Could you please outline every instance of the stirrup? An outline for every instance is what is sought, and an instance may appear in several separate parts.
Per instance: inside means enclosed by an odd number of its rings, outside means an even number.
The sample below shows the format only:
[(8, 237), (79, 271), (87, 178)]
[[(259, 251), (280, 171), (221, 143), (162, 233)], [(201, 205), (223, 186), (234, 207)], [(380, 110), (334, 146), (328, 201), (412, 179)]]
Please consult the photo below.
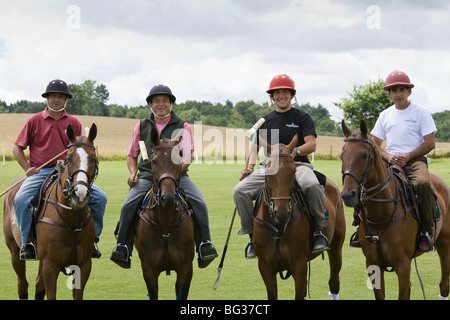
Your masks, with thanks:
[(253, 241), (250, 241), (245, 248), (245, 259), (253, 259), (257, 257), (255, 252), (254, 250), (254, 246)]
[[(420, 252), (430, 252), (434, 251), (434, 245), (432, 237), (429, 233), (430, 232), (422, 232), (419, 234), (419, 238), (418, 249)], [(421, 240), (425, 238), (425, 241), (428, 242), (429, 248), (424, 250), (422, 250), (421, 246), (420, 248)]]
[[(29, 242), (22, 246), (21, 247), (19, 253), (19, 259), (25, 261), (33, 261), (37, 260), (37, 252), (35, 247), (33, 243), (31, 242)], [(23, 257), (21, 256), (25, 254), (26, 253), (21, 250), (26, 247), (28, 246), (31, 246), (34, 252), (34, 256), (29, 258)]]
[[(320, 231), (314, 232), (313, 235), (313, 239), (312, 243), (311, 252), (313, 254), (322, 253), (322, 252), (330, 250), (329, 243), (327, 238), (323, 233), (321, 230)], [(315, 247), (316, 241), (321, 238), (325, 242), (322, 247)]]
[[(114, 247), (112, 252), (111, 254), (111, 258), (112, 260), (116, 260), (125, 261), (125, 262), (129, 260), (129, 250), (126, 244), (121, 244), (119, 243)], [(126, 250), (126, 258), (124, 259), (116, 257), (113, 257), (114, 253), (117, 252), (117, 248), (125, 248)]]
[(351, 235), (350, 240), (350, 247), (357, 248), (361, 248), (361, 244), (359, 238), (359, 226), (356, 231)]
[[(199, 246), (198, 253), (200, 260), (211, 260), (218, 256), (216, 249), (214, 245), (211, 241), (207, 240), (206, 241), (202, 241)], [(211, 244), (214, 251), (213, 253), (204, 256), (202, 255), (202, 251), (201, 249), (204, 244)]]

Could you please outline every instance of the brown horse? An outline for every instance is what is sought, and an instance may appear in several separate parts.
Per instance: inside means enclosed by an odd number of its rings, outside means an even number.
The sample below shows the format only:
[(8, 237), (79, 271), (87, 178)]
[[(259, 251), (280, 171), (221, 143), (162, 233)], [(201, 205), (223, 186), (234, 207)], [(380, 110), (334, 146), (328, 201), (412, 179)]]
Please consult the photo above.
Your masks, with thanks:
[[(297, 135), (288, 146), (283, 145), (267, 146), (270, 160), (266, 167), (266, 178), (263, 197), (254, 220), (253, 239), (256, 253), (258, 257), (258, 266), (267, 290), (268, 299), (277, 299), (277, 273), (280, 273), (281, 279), (286, 279), (291, 273), (295, 281), (296, 299), (305, 299), (307, 291), (307, 262), (315, 258), (319, 254), (311, 254), (310, 239), (311, 224), (304, 208), (305, 200), (300, 200), (302, 196), (299, 190), (294, 189), (295, 172), (296, 168), (292, 155), (293, 150), (297, 143)], [(329, 287), (332, 298), (337, 300), (340, 287), (339, 273), (342, 265), (342, 246), (345, 235), (345, 220), (342, 201), (337, 186), (327, 178), (325, 187), (326, 203), (330, 216), (324, 229), (324, 233), (330, 242), (330, 249), (328, 253), (330, 269)], [(281, 273), (285, 270), (289, 271), (286, 276)], [(275, 164), (277, 172), (271, 172)]]
[(151, 159), (153, 171), (153, 187), (143, 205), (143, 209), (139, 211), (140, 218), (138, 222), (135, 245), (138, 251), (144, 278), (150, 299), (158, 300), (158, 276), (164, 270), (168, 276), (171, 269), (177, 273), (176, 288), (176, 299), (187, 299), (193, 273), (194, 243), (194, 228), (190, 213), (183, 202), (183, 198), (179, 194), (179, 183), (181, 175), (181, 158), (179, 154), (178, 142), (167, 139), (159, 140), (157, 130), (152, 130), (151, 137), (154, 147)]
[[(70, 143), (64, 167), (60, 166), (57, 178), (48, 185), (42, 196), (41, 204), (37, 213), (36, 230), (36, 244), (39, 263), (39, 270), (36, 282), (36, 298), (43, 298), (46, 293), (48, 299), (56, 299), (56, 285), (59, 272), (67, 267), (74, 272), (73, 299), (83, 299), (83, 291), (91, 270), (91, 258), (95, 234), (94, 223), (87, 205), (90, 197), (91, 185), (97, 174), (98, 164), (93, 143), (97, 133), (96, 124), (92, 125), (88, 137), (76, 137), (70, 123), (66, 130)], [(25, 261), (19, 260), (20, 240), (20, 231), (17, 225), (12, 200), (20, 187), (20, 183), (7, 193), (4, 203), (4, 227), (6, 243), (11, 252), (11, 259), (13, 267), (18, 277), (18, 287), (19, 297), (27, 298), (28, 285), (25, 272)]]
[[(393, 177), (392, 167), (387, 167), (373, 141), (368, 135), (368, 128), (363, 120), (360, 124), (360, 130), (352, 133), (342, 120), (342, 128), (346, 138), (341, 154), (343, 178), (343, 188), (341, 194), (347, 206), (360, 208), (361, 221), (359, 231), (359, 237), (363, 252), (366, 258), (366, 265), (369, 276), (373, 283), (375, 299), (385, 299), (384, 272), (390, 267), (395, 271), (398, 277), (399, 291), (398, 299), (410, 299), (410, 277), (411, 261), (413, 257), (419, 254), (416, 250), (416, 237), (419, 231), (419, 222), (411, 215), (411, 209), (405, 202), (402, 188), (397, 178)], [(436, 194), (442, 218), (433, 227), (433, 233), (436, 238), (436, 247), (440, 258), (441, 268), (440, 297), (447, 297), (449, 293), (450, 255), (450, 219), (445, 218), (450, 209), (450, 190), (443, 180), (434, 175), (430, 174), (431, 184)]]

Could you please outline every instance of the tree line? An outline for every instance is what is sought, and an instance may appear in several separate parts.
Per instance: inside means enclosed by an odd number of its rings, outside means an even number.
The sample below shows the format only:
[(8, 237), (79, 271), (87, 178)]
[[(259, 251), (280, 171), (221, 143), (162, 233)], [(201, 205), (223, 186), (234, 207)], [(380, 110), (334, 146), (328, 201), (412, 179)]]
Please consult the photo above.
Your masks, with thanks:
[[(205, 125), (249, 129), (261, 117), (274, 109), (268, 103), (258, 104), (252, 100), (240, 101), (235, 104), (228, 100), (224, 103), (212, 103), (208, 101), (199, 101), (189, 100), (174, 105), (173, 109), (178, 115), (189, 123), (200, 121)], [(106, 86), (93, 80), (87, 80), (80, 84), (68, 84), (74, 98), (67, 101), (66, 109), (69, 114), (113, 117), (138, 119), (148, 117), (150, 113), (148, 105), (131, 106), (114, 104), (108, 104), (109, 92)], [(352, 92), (334, 104), (343, 110), (346, 123), (351, 127), (358, 128), (360, 119), (364, 119), (371, 130), (380, 112), (390, 106), (392, 102), (383, 89), (384, 81), (380, 79), (365, 85), (354, 86)], [(308, 103), (302, 105), (297, 104), (293, 106), (310, 114), (316, 126), (317, 135), (342, 136), (340, 122), (333, 121), (328, 110), (319, 103), (315, 106)], [(0, 113), (36, 113), (42, 111), (46, 106), (46, 102), (34, 102), (26, 100), (21, 100), (9, 105), (0, 98)], [(432, 114), (438, 129), (436, 136), (436, 141), (450, 141), (450, 110)]]

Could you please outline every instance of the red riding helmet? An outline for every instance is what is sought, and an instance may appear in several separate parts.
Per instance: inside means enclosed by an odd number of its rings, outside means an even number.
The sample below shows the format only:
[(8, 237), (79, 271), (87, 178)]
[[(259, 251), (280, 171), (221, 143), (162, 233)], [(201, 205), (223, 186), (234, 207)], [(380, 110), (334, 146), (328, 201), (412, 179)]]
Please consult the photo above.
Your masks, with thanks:
[(390, 89), (394, 87), (400, 86), (404, 86), (409, 88), (413, 88), (414, 86), (410, 81), (409, 77), (403, 72), (402, 71), (394, 70), (388, 76), (386, 80), (386, 83), (384, 87), (384, 90), (388, 91)]
[(285, 74), (275, 76), (270, 83), (269, 88), (266, 92), (271, 95), (272, 95), (273, 91), (280, 89), (286, 89), (291, 90), (294, 96), (296, 92), (295, 88), (295, 84), (293, 80), (287, 75)]

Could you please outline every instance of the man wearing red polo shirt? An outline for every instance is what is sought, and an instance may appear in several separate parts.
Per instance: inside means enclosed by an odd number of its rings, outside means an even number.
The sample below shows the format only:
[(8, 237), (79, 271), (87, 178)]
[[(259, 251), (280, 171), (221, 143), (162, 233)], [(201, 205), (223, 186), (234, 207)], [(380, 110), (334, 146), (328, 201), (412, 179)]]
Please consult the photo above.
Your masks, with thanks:
[[(26, 123), (15, 142), (13, 148), (13, 153), (16, 159), (25, 172), (27, 177), (22, 184), (13, 201), (17, 221), (22, 234), (22, 242), (20, 254), (20, 260), (36, 260), (36, 250), (28, 238), (32, 221), (31, 210), (31, 202), (43, 182), (59, 162), (64, 160), (65, 154), (38, 171), (38, 167), (66, 149), (70, 142), (66, 134), (66, 129), (69, 123), (78, 137), (82, 134), (82, 127), (79, 121), (64, 110), (67, 102), (72, 96), (67, 85), (64, 81), (56, 79), (50, 82), (42, 96), (47, 99), (48, 105), (43, 111), (33, 115)], [(93, 184), (90, 204), (95, 224), (96, 236), (97, 243), (103, 226), (103, 217), (107, 201), (106, 196), (102, 190)], [(29, 163), (23, 151), (29, 146)], [(96, 248), (92, 257), (99, 257), (100, 253)]]

